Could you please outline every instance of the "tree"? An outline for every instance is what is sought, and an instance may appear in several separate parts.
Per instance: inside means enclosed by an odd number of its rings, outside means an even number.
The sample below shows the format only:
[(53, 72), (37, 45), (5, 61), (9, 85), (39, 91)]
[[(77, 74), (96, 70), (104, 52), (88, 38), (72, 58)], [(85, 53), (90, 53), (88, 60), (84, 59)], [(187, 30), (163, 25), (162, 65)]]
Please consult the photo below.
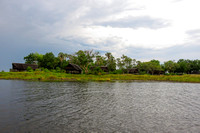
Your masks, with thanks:
[(36, 52), (37, 53), (30, 53), (28, 56), (24, 57), (25, 63), (28, 64), (36, 64), (40, 67), (41, 67), (41, 63), (43, 59), (43, 55)]
[(62, 52), (61, 51), (58, 55), (58, 57), (61, 63), (62, 62), (63, 62), (64, 59), (65, 61), (66, 55)]
[(118, 66), (120, 70), (124, 71), (126, 68), (127, 73), (129, 73), (129, 69), (133, 67), (133, 61), (130, 57), (123, 55), (122, 56), (121, 58), (117, 58), (117, 66)]
[[(63, 53), (64, 52), (60, 52), (58, 55), (58, 56), (60, 63), (60, 68), (63, 69), (67, 64), (66, 59), (68, 55)], [(64, 64), (64, 65), (63, 66), (63, 64)]]
[(106, 58), (100, 55), (96, 55), (96, 57), (95, 64), (93, 65), (98, 66), (105, 66), (106, 64)]
[(37, 58), (36, 54), (32, 53), (31, 52), (28, 56), (24, 57), (25, 63), (28, 64), (36, 64)]
[(148, 62), (138, 62), (137, 68), (138, 67), (140, 71), (145, 71), (147, 73), (151, 73), (153, 76), (156, 71), (160, 72), (162, 69), (159, 61), (157, 60), (152, 60)]
[(170, 73), (174, 73), (175, 71), (179, 66), (175, 61), (170, 61), (172, 60), (165, 62), (164, 63), (164, 69)]
[(190, 60), (180, 59), (179, 59), (177, 63), (178, 63), (179, 67), (176, 71), (178, 72), (185, 73), (189, 73), (187, 74), (191, 73), (191, 61)]
[(112, 71), (116, 70), (116, 61), (114, 57), (111, 53), (108, 52), (105, 54), (106, 58), (106, 64), (108, 68), (109, 72)]
[(60, 58), (56, 58), (52, 52), (48, 53), (46, 53), (43, 57), (43, 59), (41, 63), (41, 67), (43, 67), (49, 69), (54, 69), (57, 65), (58, 67), (59, 59)]
[(200, 69), (200, 60), (194, 60), (192, 61), (191, 62), (191, 66), (190, 64), (191, 70), (192, 71), (199, 71)]
[(159, 61), (157, 60), (150, 60), (152, 61), (148, 62), (148, 67), (147, 67), (153, 76), (154, 72), (159, 71), (163, 70), (162, 69)]
[(117, 58), (117, 65), (120, 70), (124, 70), (124, 65), (125, 65), (123, 61), (122, 62), (121, 58)]
[(125, 65), (125, 67), (127, 71), (127, 73), (129, 73), (129, 69), (133, 67), (132, 63), (132, 59), (130, 57), (123, 55), (122, 58)]
[(71, 59), (73, 63), (78, 65), (83, 69), (86, 74), (89, 72), (89, 64), (90, 66), (93, 62), (93, 58), (95, 57), (96, 53), (93, 52), (93, 50), (88, 50), (84, 51), (80, 50), (79, 51), (75, 53), (75, 55), (71, 57)]

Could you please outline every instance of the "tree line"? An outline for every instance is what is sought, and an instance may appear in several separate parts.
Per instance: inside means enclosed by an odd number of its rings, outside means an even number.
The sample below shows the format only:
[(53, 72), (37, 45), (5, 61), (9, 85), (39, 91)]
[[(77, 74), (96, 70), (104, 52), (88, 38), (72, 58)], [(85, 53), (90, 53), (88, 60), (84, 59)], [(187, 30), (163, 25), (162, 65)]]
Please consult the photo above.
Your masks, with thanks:
[[(31, 53), (28, 55), (24, 57), (25, 63), (28, 64), (36, 64), (41, 68), (51, 70), (62, 70), (64, 71), (66, 67), (69, 63), (71, 63), (79, 65), (82, 69), (84, 73), (89, 74), (87, 73), (92, 73), (95, 71), (102, 72), (102, 70), (98, 68), (102, 66), (106, 66), (108, 69), (109, 73), (117, 74), (128, 73), (132, 69), (137, 69), (139, 75), (140, 74), (152, 74), (152, 75), (160, 73), (165, 72), (173, 74), (181, 74), (185, 73), (190, 74), (194, 72), (199, 72), (200, 68), (200, 60), (179, 59), (177, 62), (172, 60), (167, 61), (162, 64), (161, 64), (159, 60), (153, 60), (145, 62), (135, 60), (125, 55), (123, 55), (119, 58), (115, 58), (110, 52), (105, 53), (105, 55), (100, 55), (100, 53), (92, 50), (78, 50), (80, 51), (73, 53), (75, 54), (69, 54), (61, 52), (56, 56), (51, 52), (44, 54), (45, 55), (37, 53)], [(97, 69), (91, 69), (92, 67), (94, 68), (95, 67)]]

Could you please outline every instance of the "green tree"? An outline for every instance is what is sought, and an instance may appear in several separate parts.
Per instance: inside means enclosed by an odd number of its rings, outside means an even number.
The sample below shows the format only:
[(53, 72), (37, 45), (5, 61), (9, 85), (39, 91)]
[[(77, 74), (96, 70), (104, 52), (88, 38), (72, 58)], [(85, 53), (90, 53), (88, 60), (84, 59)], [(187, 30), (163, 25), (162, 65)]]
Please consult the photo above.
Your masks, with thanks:
[(60, 68), (63, 69), (67, 66), (68, 62), (67, 64), (66, 59), (68, 56), (69, 55), (62, 52), (61, 51), (58, 55), (59, 60), (60, 64), (59, 62), (60, 66)]
[(170, 73), (174, 73), (177, 68), (178, 70), (179, 65), (174, 61), (170, 61), (172, 60), (165, 62), (164, 63), (164, 69)]
[(96, 53), (92, 51), (94, 50), (88, 50), (84, 51), (80, 50), (79, 51), (74, 54), (76, 55), (69, 57), (72, 59), (70, 59), (73, 63), (78, 65), (83, 69), (86, 74), (89, 72), (89, 67), (93, 62), (93, 58), (94, 58), (96, 54)]
[(133, 67), (133, 61), (130, 57), (123, 55), (122, 54), (121, 58), (117, 58), (117, 66), (118, 66), (120, 70), (125, 71), (126, 69), (127, 73), (129, 73), (129, 69)]
[(37, 58), (36, 54), (32, 53), (31, 52), (28, 56), (24, 57), (25, 63), (28, 64), (36, 64)]
[(132, 63), (132, 59), (130, 57), (123, 55), (122, 58), (125, 65), (125, 67), (127, 71), (127, 73), (129, 73), (129, 69), (133, 67)]
[(105, 66), (106, 64), (106, 58), (100, 55), (96, 55), (96, 57), (95, 64), (93, 65), (98, 66)]
[(138, 67), (140, 71), (146, 71), (144, 72), (149, 73), (153, 75), (154, 75), (154, 74), (156, 71), (159, 72), (162, 70), (160, 63), (158, 60), (152, 60), (148, 62), (138, 62), (138, 66), (136, 67)]
[(37, 53), (30, 53), (28, 56), (24, 57), (25, 63), (28, 64), (36, 64), (40, 67), (41, 67), (41, 63), (43, 59), (43, 55), (36, 52)]
[(117, 59), (117, 65), (119, 69), (120, 70), (124, 71), (124, 67), (125, 65), (123, 61), (122, 62), (121, 58), (117, 58), (116, 61)]
[(191, 62), (191, 66), (190, 64), (191, 70), (192, 71), (199, 71), (200, 69), (200, 60), (194, 60), (192, 61)]
[(109, 52), (108, 52), (105, 54), (106, 58), (106, 64), (108, 68), (109, 72), (115, 71), (116, 69), (116, 61), (113, 55)]
[(62, 52), (61, 51), (58, 55), (58, 57), (61, 63), (62, 62), (63, 62), (64, 59), (65, 61), (66, 55)]
[(43, 59), (41, 63), (41, 67), (43, 67), (49, 69), (54, 69), (57, 65), (58, 67), (59, 59), (60, 58), (56, 58), (52, 52), (48, 52), (50, 53), (46, 53), (43, 57)]
[(191, 61), (190, 60), (180, 59), (179, 59), (177, 63), (178, 63), (179, 67), (176, 71), (179, 72), (184, 73), (188, 73), (188, 75), (191, 71)]

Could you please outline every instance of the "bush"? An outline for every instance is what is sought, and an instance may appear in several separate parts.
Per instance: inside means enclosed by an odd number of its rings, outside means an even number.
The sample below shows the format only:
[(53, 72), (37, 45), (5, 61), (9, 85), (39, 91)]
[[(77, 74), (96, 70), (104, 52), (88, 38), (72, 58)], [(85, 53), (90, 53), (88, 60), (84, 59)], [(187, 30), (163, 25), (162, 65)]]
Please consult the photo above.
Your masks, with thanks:
[(62, 68), (61, 73), (66, 73), (66, 70), (63, 70)]
[(103, 70), (99, 67), (95, 67), (92, 72), (92, 74), (96, 75), (100, 75), (104, 74)]
[(59, 73), (61, 72), (61, 69), (58, 67), (56, 67), (56, 72)]
[(51, 72), (46, 68), (45, 67), (44, 72)]
[(28, 73), (29, 72), (33, 72), (33, 70), (29, 65), (27, 68)]
[(123, 74), (123, 70), (117, 69), (119, 70), (112, 71), (114, 72), (108, 72), (111, 74)]
[(140, 71), (139, 74), (141, 75), (143, 75), (148, 74), (144, 71)]

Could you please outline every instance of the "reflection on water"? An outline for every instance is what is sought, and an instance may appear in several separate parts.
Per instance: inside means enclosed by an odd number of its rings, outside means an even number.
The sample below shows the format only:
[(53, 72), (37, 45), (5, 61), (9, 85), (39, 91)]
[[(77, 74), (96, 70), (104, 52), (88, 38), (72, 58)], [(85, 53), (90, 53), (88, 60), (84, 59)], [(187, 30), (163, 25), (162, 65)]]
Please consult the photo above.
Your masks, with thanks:
[(72, 82), (34, 82), (6, 80), (0, 80), (0, 131), (3, 132), (133, 132), (137, 133), (154, 132), (200, 132), (200, 84), (182, 83), (152, 82)]

